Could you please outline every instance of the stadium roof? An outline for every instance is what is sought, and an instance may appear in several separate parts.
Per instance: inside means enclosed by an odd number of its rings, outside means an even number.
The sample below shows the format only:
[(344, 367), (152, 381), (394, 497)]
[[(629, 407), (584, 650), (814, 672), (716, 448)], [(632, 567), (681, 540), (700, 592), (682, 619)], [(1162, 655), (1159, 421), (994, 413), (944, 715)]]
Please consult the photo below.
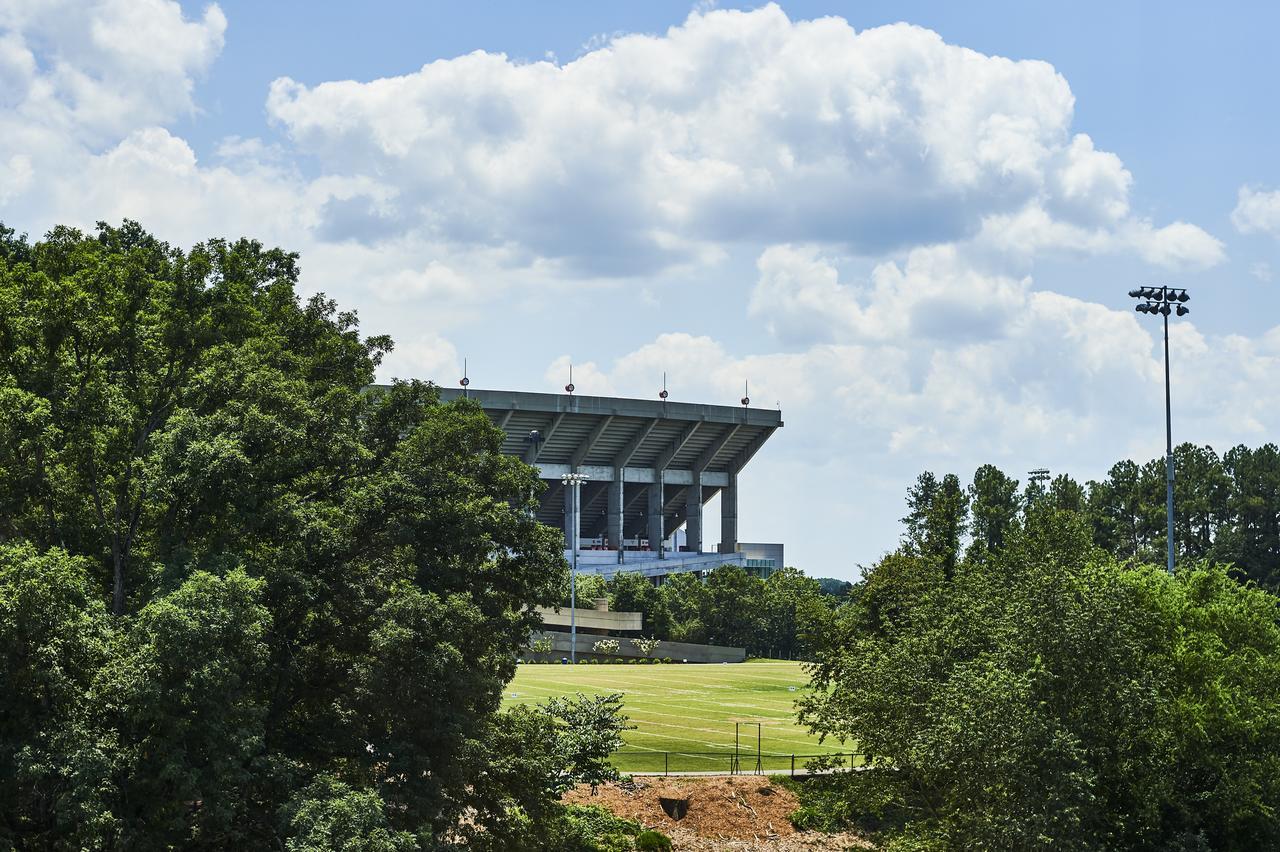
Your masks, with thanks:
[[(643, 534), (648, 509), (639, 487), (662, 481), (664, 525), (667, 535), (684, 521), (685, 491), (696, 481), (703, 486), (703, 503), (727, 485), (783, 422), (778, 410), (655, 400), (473, 389), (466, 392), (506, 434), (502, 452), (519, 456), (539, 468), (541, 477), (550, 485), (542, 500), (540, 519), (555, 526), (563, 522), (564, 502), (559, 476), (577, 470), (591, 477), (583, 492), (582, 529), (584, 536), (601, 535), (606, 528), (606, 492), (608, 483), (620, 479), (627, 485), (624, 497), (625, 535)], [(462, 389), (441, 388), (441, 399), (448, 401), (464, 396)]]

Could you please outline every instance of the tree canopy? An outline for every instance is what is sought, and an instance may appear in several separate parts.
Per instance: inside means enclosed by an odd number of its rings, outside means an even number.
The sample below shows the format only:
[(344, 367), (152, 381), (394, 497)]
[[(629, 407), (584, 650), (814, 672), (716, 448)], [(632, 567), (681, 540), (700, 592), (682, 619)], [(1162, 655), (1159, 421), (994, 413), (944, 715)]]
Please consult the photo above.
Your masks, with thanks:
[(411, 381), (370, 392), (375, 366), (392, 341), (361, 336), (356, 317), (322, 296), (299, 297), (297, 256), (247, 240), (212, 240), (181, 252), (129, 222), (87, 234), (61, 227), (34, 244), (5, 233), (0, 248), (0, 635), (5, 647), (0, 675), (0, 845), (102, 848), (318, 847), (342, 813), (360, 811), (377, 843), (359, 848), (401, 848), (405, 836), (428, 848), (449, 843), (464, 812), (495, 821), (511, 810), (483, 808), (479, 796), (510, 803), (488, 783), (501, 691), (536, 620), (529, 606), (555, 603), (565, 576), (559, 532), (536, 524), (528, 509), (541, 484), (531, 468), (499, 451), (501, 434), (474, 403), (441, 404), (433, 387)]
[(1258, 849), (1280, 845), (1280, 616), (1275, 596), (1212, 565), (1185, 566), (1175, 578), (1156, 566), (1120, 562), (1095, 544), (1088, 517), (1074, 507), (1080, 492), (1051, 486), (996, 550), (981, 549), (949, 571), (939, 558), (907, 546), (876, 564), (833, 617), (811, 626), (813, 690), (801, 702), (801, 717), (815, 733), (858, 744), (871, 768), (818, 781), (828, 811), (882, 828), (891, 849), (1097, 849), (1101, 848)]

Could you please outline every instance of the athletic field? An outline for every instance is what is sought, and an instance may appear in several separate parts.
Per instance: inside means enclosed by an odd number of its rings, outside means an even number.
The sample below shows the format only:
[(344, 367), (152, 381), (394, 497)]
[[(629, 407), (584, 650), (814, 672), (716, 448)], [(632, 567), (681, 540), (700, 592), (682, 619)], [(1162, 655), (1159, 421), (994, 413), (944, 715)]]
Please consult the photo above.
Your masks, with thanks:
[[(795, 754), (797, 770), (813, 755), (850, 750), (835, 743), (820, 744), (795, 722), (794, 703), (807, 689), (807, 679), (798, 662), (760, 660), (737, 664), (622, 664), (594, 665), (521, 664), (505, 695), (506, 704), (539, 703), (559, 695), (624, 693), (624, 711), (637, 730), (626, 732), (627, 745), (614, 757), (617, 767), (624, 772), (731, 771), (734, 752), (735, 722), (759, 723), (762, 771), (787, 771)], [(738, 770), (751, 773), (756, 767), (757, 737), (755, 723), (739, 727)]]

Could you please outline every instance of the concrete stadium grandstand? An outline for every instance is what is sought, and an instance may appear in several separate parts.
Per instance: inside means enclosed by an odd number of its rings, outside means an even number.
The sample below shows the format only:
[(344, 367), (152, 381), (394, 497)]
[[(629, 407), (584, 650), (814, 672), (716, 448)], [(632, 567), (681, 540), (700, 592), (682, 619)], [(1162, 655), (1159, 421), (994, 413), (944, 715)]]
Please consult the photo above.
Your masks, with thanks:
[[(564, 394), (443, 388), (440, 395), (446, 401), (468, 396), (505, 432), (503, 452), (520, 457), (537, 468), (548, 487), (540, 498), (539, 520), (566, 530), (566, 557), (571, 557), (576, 514), (579, 573), (613, 574), (621, 570), (638, 571), (655, 578), (686, 571), (704, 572), (730, 563), (764, 576), (783, 565), (783, 545), (741, 542), (738, 527), (738, 480), (740, 472), (782, 423), (780, 411), (765, 409), (703, 404)], [(703, 521), (704, 504), (719, 494), (721, 528), (717, 550), (708, 553)], [(585, 474), (586, 480), (577, 487), (563, 485), (564, 474)]]

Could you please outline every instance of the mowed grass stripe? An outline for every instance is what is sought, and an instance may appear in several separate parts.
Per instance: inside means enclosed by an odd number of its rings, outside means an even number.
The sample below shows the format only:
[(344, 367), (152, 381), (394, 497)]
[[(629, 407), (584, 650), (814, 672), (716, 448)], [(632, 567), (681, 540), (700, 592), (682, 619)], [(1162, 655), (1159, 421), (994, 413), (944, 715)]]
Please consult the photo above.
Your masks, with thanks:
[[(711, 714), (718, 717), (722, 717), (731, 724), (736, 721), (758, 721), (762, 719), (790, 720), (794, 718), (794, 708), (790, 705), (772, 705), (717, 701), (710, 699), (686, 698), (678, 701), (662, 702), (642, 702), (648, 707), (665, 707), (685, 711), (686, 715)], [(621, 692), (624, 696), (624, 702), (631, 706), (641, 703), (635, 696), (645, 694), (622, 690), (612, 690), (612, 692)], [(591, 690), (569, 690), (564, 692), (557, 691), (546, 693), (545, 698), (578, 692), (591, 695)], [(538, 701), (526, 699), (523, 692), (508, 703), (539, 703)], [(730, 708), (752, 711), (748, 713), (727, 714), (720, 712)], [(609, 694), (611, 690), (596, 690), (594, 694)], [(633, 701), (626, 702), (626, 696), (633, 696)], [(761, 713), (766, 709), (775, 711), (772, 713)]]
[[(722, 763), (734, 749), (734, 721), (760, 722), (762, 750), (767, 755), (812, 754), (848, 751), (846, 744), (820, 743), (795, 721), (794, 702), (808, 692), (807, 677), (799, 663), (778, 660), (728, 665), (681, 664), (638, 666), (634, 664), (565, 666), (552, 664), (521, 664), (508, 690), (506, 704), (538, 703), (558, 695), (623, 693), (623, 709), (637, 729), (625, 733), (626, 749), (615, 758), (622, 771), (653, 770), (655, 758), (663, 752), (715, 752), (705, 762)], [(740, 752), (755, 754), (755, 724), (741, 732)]]

